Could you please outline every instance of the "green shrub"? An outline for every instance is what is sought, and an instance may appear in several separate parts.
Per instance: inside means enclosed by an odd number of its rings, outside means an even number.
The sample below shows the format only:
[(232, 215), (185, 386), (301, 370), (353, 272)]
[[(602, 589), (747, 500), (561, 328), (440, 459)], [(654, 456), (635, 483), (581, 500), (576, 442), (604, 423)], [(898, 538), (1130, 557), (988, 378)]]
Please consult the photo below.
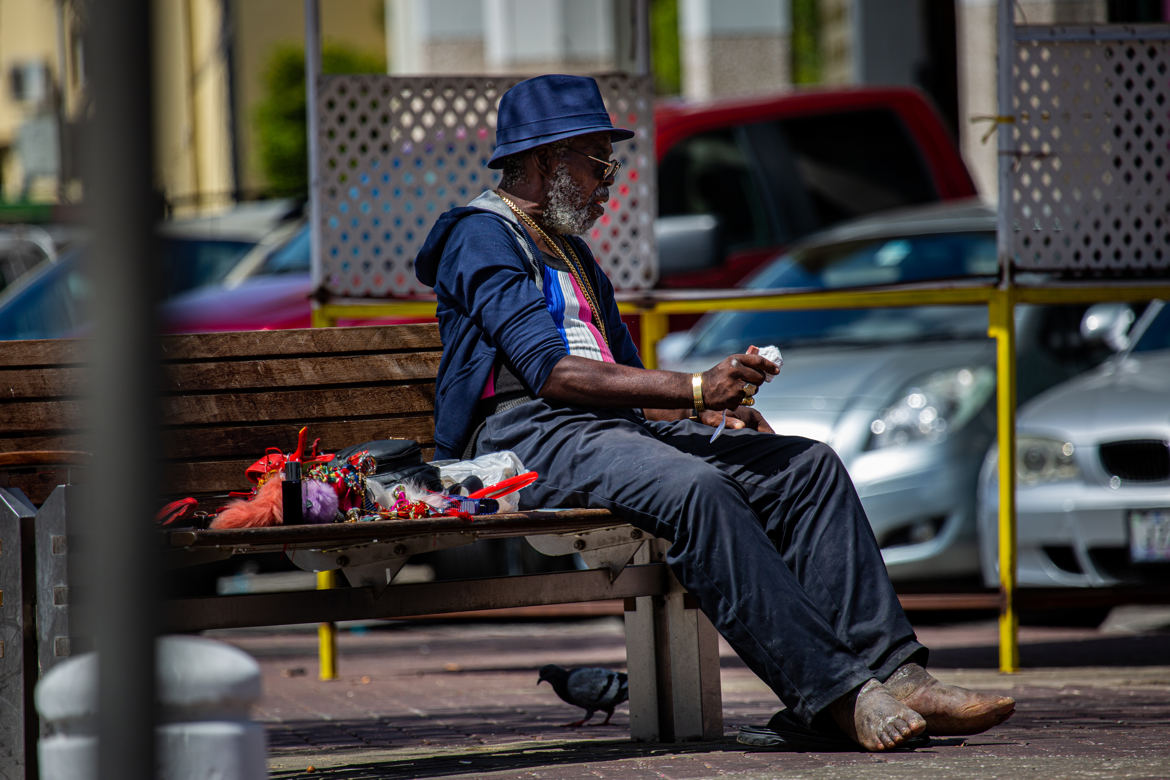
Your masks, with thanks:
[[(286, 196), (304, 196), (308, 193), (305, 69), (303, 48), (295, 45), (283, 45), (273, 50), (264, 73), (265, 96), (256, 107), (254, 119), (261, 170), (273, 195)], [(366, 73), (386, 73), (385, 59), (338, 44), (325, 44), (322, 50), (322, 72), (341, 74)]]

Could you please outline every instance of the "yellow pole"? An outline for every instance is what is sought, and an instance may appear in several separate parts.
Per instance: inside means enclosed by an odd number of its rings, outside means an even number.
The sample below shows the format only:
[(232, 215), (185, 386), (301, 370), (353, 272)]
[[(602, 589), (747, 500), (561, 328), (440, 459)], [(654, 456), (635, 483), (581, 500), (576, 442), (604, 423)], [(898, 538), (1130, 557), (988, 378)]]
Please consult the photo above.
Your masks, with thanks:
[(999, 567), (1001, 594), (1001, 611), (999, 619), (999, 659), (1001, 672), (1012, 673), (1019, 670), (1018, 623), (1014, 602), (1016, 582), (1016, 558), (1015, 455), (1016, 358), (1014, 318), (1015, 298), (1013, 289), (1001, 289), (994, 292), (989, 305), (989, 335), (996, 339), (997, 357), (997, 426), (999, 449)]
[[(323, 622), (318, 624), (319, 664), (319, 679), (324, 681), (336, 679), (337, 674), (336, 651), (336, 628), (333, 622)], [(335, 572), (331, 570), (317, 572), (317, 590), (327, 590), (333, 588), (335, 584)]]
[(322, 307), (315, 303), (311, 307), (311, 327), (330, 327), (336, 324), (336, 320)]
[(656, 351), (656, 344), (666, 335), (668, 328), (668, 315), (652, 310), (639, 311), (640, 321), (640, 356), (645, 367), (649, 369), (657, 368)]

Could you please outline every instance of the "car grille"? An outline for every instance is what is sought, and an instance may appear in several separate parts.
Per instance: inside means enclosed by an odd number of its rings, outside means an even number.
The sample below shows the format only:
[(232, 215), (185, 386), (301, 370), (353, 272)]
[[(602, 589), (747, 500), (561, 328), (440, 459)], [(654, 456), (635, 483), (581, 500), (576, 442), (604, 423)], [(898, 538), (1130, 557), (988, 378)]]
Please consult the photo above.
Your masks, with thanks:
[(1158, 440), (1130, 440), (1102, 444), (1099, 449), (1100, 460), (1107, 473), (1129, 481), (1159, 481), (1170, 480), (1170, 446), (1167, 442)]

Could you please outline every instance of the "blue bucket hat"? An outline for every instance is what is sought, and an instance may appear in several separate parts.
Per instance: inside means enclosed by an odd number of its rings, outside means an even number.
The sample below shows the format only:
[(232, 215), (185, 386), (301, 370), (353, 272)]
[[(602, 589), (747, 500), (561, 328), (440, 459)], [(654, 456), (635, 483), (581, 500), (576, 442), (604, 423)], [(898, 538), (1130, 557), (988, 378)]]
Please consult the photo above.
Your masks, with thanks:
[(632, 130), (613, 127), (595, 79), (587, 77), (555, 74), (535, 77), (518, 83), (504, 93), (499, 104), (496, 134), (496, 147), (488, 163), (488, 168), (503, 168), (502, 158), (563, 139), (590, 133), (608, 131), (613, 141), (629, 139), (635, 135)]

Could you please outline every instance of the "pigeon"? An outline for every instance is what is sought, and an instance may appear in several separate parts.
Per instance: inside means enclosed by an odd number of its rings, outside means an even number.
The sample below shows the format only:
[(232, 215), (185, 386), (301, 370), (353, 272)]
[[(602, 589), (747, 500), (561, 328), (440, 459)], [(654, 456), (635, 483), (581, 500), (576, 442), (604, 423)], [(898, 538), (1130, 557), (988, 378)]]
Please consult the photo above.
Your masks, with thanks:
[(583, 719), (563, 725), (567, 727), (580, 727), (590, 720), (597, 710), (607, 713), (603, 725), (608, 724), (615, 707), (628, 699), (628, 674), (599, 667), (582, 667), (569, 670), (554, 664), (547, 664), (540, 669), (538, 683), (548, 681), (558, 696), (565, 702), (586, 709)]

